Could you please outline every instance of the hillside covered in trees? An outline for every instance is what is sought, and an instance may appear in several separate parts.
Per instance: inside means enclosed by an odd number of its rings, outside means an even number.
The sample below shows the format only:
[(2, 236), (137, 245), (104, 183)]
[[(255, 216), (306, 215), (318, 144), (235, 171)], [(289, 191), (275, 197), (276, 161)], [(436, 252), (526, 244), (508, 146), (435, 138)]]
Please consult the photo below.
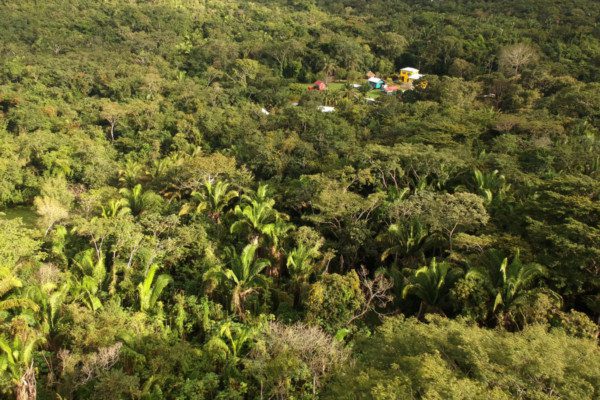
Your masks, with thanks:
[[(375, 0), (25, 0), (0, 2), (0, 397), (19, 399), (223, 399), (600, 399), (600, 71), (600, 8), (596, 0)], [(411, 89), (386, 92), (370, 88), (366, 77), (376, 75), (392, 86), (403, 67), (414, 67), (426, 76)]]

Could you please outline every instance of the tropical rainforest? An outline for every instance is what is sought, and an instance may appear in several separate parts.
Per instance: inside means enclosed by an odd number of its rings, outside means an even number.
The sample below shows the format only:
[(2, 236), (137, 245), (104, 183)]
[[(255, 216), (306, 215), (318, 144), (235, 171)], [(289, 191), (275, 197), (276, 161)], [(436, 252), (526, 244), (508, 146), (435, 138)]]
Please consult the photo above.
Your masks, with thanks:
[[(120, 399), (536, 399), (600, 399), (600, 351), (598, 340), (600, 309), (600, 8), (596, 0), (53, 0), (0, 0), (0, 398), (23, 400)], [(426, 83), (395, 93), (373, 92), (366, 81), (373, 74), (392, 84), (403, 67), (418, 68)], [(329, 84), (326, 90), (306, 90), (317, 80)]]

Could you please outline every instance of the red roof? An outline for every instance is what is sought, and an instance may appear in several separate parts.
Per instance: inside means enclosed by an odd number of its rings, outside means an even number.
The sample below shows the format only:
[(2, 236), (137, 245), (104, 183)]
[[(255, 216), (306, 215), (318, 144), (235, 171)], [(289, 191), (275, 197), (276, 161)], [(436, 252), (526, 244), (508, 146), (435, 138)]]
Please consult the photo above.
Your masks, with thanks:
[(390, 92), (394, 92), (399, 90), (400, 89), (399, 86), (391, 85), (393, 86), (388, 86), (384, 88), (384, 91), (389, 93)]
[(315, 82), (314, 82), (313, 86), (319, 90), (323, 90), (326, 89), (327, 86), (325, 82), (319, 80)]

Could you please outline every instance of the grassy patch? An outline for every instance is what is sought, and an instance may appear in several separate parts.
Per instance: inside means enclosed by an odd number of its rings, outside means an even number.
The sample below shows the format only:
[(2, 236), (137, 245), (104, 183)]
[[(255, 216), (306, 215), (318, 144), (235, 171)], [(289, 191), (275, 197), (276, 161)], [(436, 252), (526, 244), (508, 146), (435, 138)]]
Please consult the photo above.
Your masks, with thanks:
[(28, 228), (35, 228), (38, 216), (31, 206), (17, 206), (0, 211), (4, 214), (0, 214), (0, 218), (5, 219), (15, 219), (20, 218), (23, 222)]
[(366, 95), (367, 98), (377, 99), (378, 98), (382, 95), (382, 92), (380, 90), (376, 89), (369, 91)]

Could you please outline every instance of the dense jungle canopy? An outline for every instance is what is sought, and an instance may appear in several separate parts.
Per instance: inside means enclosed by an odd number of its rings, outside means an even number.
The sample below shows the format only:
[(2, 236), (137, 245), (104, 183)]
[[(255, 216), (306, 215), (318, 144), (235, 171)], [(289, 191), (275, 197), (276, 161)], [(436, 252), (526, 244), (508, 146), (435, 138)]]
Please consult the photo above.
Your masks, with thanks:
[[(600, 352), (598, 341), (600, 310), (600, 7), (596, 0), (255, 0), (0, 0), (0, 397), (19, 399), (298, 399), (600, 399)], [(404, 81), (400, 70), (408, 66), (425, 76)]]

